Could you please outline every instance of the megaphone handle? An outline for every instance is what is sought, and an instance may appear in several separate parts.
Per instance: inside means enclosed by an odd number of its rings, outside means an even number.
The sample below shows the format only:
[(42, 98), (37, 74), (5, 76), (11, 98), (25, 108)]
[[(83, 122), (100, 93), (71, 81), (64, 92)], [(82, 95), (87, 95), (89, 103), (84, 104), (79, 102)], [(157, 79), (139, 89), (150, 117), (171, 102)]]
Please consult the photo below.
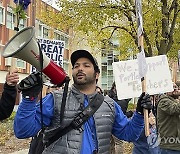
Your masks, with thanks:
[(8, 67), (8, 70), (11, 75), (13, 73), (11, 72), (15, 69), (14, 65), (15, 67), (14, 63), (14, 59), (11, 57), (11, 66)]
[[(15, 70), (15, 67), (14, 62), (12, 57), (11, 62), (11, 66), (8, 67), (8, 71), (10, 75), (15, 71), (18, 69)], [(9, 83), (7, 84), (11, 86), (12, 85), (13, 87), (13, 83)]]

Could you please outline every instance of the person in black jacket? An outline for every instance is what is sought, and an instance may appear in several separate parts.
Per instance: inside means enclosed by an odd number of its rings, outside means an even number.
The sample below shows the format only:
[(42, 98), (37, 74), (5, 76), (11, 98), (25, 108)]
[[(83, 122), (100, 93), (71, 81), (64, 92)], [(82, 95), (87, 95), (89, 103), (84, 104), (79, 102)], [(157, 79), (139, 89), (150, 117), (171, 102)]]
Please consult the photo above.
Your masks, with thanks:
[(109, 92), (108, 96), (118, 103), (118, 104), (121, 108), (123, 112), (128, 118), (132, 117), (133, 113), (132, 111), (127, 111), (128, 105), (128, 104), (131, 99), (128, 99), (118, 100), (116, 88), (116, 85), (114, 81), (111, 88), (109, 91)]
[(4, 85), (4, 87), (0, 101), (0, 120), (3, 120), (9, 117), (11, 114), (13, 110), (15, 104), (17, 93), (16, 84), (18, 83), (19, 79), (19, 75), (17, 74), (17, 70), (13, 70), (11, 73), (7, 73), (6, 77), (6, 81)]
[[(133, 112), (132, 111), (128, 111), (127, 113), (128, 104), (131, 99), (128, 99), (118, 100), (116, 88), (116, 85), (114, 81), (111, 88), (109, 91), (108, 96), (118, 103), (118, 104), (121, 108), (124, 114), (129, 118), (133, 116)], [(123, 141), (122, 141), (118, 139), (114, 136), (112, 136), (111, 141), (111, 153), (116, 154), (123, 154), (124, 149), (123, 146)]]

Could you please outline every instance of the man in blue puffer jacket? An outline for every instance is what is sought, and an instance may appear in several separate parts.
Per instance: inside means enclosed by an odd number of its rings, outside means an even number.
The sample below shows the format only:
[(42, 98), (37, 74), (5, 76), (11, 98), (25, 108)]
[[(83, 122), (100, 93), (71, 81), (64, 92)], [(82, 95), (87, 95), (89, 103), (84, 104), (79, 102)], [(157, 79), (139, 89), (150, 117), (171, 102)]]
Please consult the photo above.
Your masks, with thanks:
[[(72, 130), (44, 149), (43, 154), (55, 154), (59, 153), (66, 154), (91, 154), (95, 153), (104, 154), (108, 154), (110, 150), (110, 140), (111, 134), (122, 140), (125, 140), (129, 142), (137, 140), (143, 130), (144, 124), (143, 109), (144, 105), (147, 109), (151, 109), (151, 103), (149, 95), (147, 93), (146, 95), (142, 94), (139, 99), (137, 104), (137, 108), (135, 113), (132, 119), (130, 120), (124, 115), (119, 105), (113, 100), (106, 95), (102, 104), (92, 117), (89, 118), (83, 126), (83, 132), (75, 129)], [(43, 99), (43, 123), (46, 127), (44, 133), (44, 135), (47, 139), (49, 134), (53, 134), (57, 128), (63, 128), (67, 126), (79, 112), (81, 112), (88, 104), (97, 94), (96, 90), (96, 83), (98, 79), (100, 72), (97, 62), (94, 58), (88, 51), (84, 50), (78, 50), (73, 52), (71, 56), (72, 70), (72, 75), (74, 83), (68, 93), (67, 97), (67, 101), (65, 109), (64, 116), (62, 123), (60, 125), (60, 106), (62, 102), (62, 91), (56, 91), (47, 95)], [(40, 105), (36, 101), (36, 97), (41, 89), (39, 85), (38, 89), (38, 83), (33, 88), (27, 89), (22, 91), (23, 97), (22, 101), (19, 106), (15, 119), (14, 123), (14, 127), (15, 135), (19, 138), (26, 138), (35, 136), (41, 129)], [(37, 74), (32, 74), (24, 80), (34, 81), (38, 80)]]

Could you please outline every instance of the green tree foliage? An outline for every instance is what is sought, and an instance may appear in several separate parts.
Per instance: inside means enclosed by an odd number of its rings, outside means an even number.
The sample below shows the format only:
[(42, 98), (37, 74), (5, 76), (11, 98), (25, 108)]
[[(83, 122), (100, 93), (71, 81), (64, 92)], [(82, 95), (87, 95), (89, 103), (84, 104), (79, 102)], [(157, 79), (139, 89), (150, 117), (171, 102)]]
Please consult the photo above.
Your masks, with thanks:
[[(43, 18), (46, 18), (46, 22), (56, 22), (58, 28), (73, 28), (74, 31), (83, 33), (83, 34), (90, 44), (102, 47), (102, 45), (106, 46), (114, 39), (119, 40), (120, 44), (119, 47), (121, 52), (126, 54), (129, 49), (133, 50), (135, 54), (138, 52), (137, 47), (138, 46), (137, 33), (136, 15), (135, 8), (135, 0), (59, 0), (58, 5), (63, 9), (59, 12), (46, 11)], [(144, 36), (144, 46), (147, 56), (167, 54), (171, 56), (177, 56), (177, 51), (180, 50), (180, 38), (179, 40), (180, 32), (180, 21), (179, 17), (180, 7), (180, 0), (143, 0), (142, 3), (143, 18)]]

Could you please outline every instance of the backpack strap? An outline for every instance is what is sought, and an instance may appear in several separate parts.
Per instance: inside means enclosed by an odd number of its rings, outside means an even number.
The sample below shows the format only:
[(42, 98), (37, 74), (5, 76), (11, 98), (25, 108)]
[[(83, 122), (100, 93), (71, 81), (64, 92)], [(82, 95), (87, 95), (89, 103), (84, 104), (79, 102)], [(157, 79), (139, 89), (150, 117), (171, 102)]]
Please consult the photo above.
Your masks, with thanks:
[(90, 102), (86, 108), (76, 116), (72, 122), (68, 126), (63, 129), (59, 129), (52, 137), (51, 136), (46, 144), (45, 142), (46, 146), (47, 147), (64, 135), (68, 133), (70, 131), (74, 129), (81, 131), (79, 132), (83, 131), (82, 126), (97, 110), (100, 107), (104, 100), (104, 96), (103, 95), (98, 93)]

